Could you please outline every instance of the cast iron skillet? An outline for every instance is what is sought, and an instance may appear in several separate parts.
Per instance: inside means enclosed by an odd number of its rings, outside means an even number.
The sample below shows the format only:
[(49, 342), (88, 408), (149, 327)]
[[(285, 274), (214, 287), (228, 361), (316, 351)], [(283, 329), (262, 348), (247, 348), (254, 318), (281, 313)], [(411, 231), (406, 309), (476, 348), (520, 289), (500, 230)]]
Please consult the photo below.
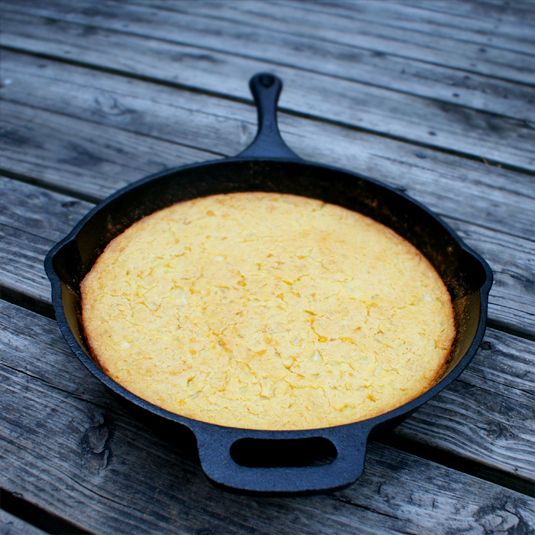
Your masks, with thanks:
[[(258, 132), (250, 146), (234, 157), (175, 168), (147, 177), (114, 193), (85, 216), (65, 238), (51, 249), (45, 260), (45, 268), (52, 285), (52, 301), (60, 329), (72, 350), (93, 375), (120, 397), (157, 417), (189, 428), (195, 435), (202, 469), (213, 482), (238, 490), (271, 493), (311, 492), (342, 487), (354, 482), (362, 473), (368, 434), (380, 424), (395, 423), (437, 394), (459, 375), (474, 356), (484, 334), (487, 312), (488, 293), (492, 284), (492, 273), (487, 263), (460, 240), (456, 233), (424, 206), (397, 190), (371, 178), (331, 166), (305, 161), (289, 149), (281, 137), (277, 124), (276, 109), (283, 82), (271, 74), (259, 73), (251, 79), (250, 86), (258, 111)], [(322, 429), (288, 431), (250, 430), (218, 426), (168, 412), (130, 393), (107, 375), (92, 358), (84, 337), (80, 317), (80, 283), (108, 242), (140, 218), (173, 203), (209, 195), (241, 191), (283, 192), (315, 198), (360, 212), (390, 227), (417, 247), (437, 269), (452, 296), (457, 332), (452, 354), (442, 379), (419, 397), (389, 412), (364, 421)], [(273, 445), (288, 444), (288, 439), (301, 439), (296, 442), (305, 449), (320, 439), (335, 447), (336, 456), (331, 463), (322, 465), (263, 467), (237, 464), (231, 451), (233, 445), (251, 443), (251, 439), (262, 439)]]

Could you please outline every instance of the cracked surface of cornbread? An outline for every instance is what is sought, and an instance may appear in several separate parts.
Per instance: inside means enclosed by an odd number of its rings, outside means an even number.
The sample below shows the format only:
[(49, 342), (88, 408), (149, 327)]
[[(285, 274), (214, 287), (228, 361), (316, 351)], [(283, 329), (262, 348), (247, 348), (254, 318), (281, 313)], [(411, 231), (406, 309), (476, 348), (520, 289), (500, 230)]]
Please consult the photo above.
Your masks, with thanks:
[(438, 379), (449, 354), (455, 331), (450, 295), (432, 265), (409, 243), (388, 228), (360, 214), (318, 200), (285, 194), (252, 192), (210, 196), (179, 203), (139, 220), (109, 244), (82, 283), (82, 308), (84, 329), (94, 355), (108, 374), (131, 392), (174, 413), (219, 425), (257, 429), (284, 430), (320, 428), (362, 420), (398, 407), (428, 389)]

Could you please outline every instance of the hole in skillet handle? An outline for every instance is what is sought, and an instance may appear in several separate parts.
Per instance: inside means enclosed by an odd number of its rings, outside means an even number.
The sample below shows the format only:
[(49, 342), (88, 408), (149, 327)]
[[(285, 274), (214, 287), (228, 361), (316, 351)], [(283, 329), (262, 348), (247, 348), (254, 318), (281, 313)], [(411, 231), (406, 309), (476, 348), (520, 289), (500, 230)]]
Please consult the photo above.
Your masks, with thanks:
[[(199, 423), (194, 430), (197, 440), (200, 462), (203, 470), (209, 479), (216, 484), (226, 488), (243, 492), (267, 494), (308, 494), (343, 488), (356, 481), (363, 471), (367, 440), (372, 427), (367, 421), (327, 429), (297, 431), (262, 431), (228, 428)], [(313, 453), (304, 450), (300, 460), (296, 459), (299, 448), (317, 447), (321, 448)], [(267, 459), (258, 458), (268, 446), (273, 450)], [(285, 457), (285, 448), (289, 445), (290, 449)], [(246, 452), (247, 447), (253, 448)]]
[(263, 158), (278, 158), (289, 160), (303, 161), (287, 146), (280, 133), (277, 118), (277, 106), (283, 85), (281, 79), (270, 73), (258, 73), (250, 79), (249, 86), (257, 108), (258, 122), (257, 134), (251, 144), (235, 157), (240, 159)]
[(311, 438), (283, 439), (242, 438), (234, 442), (230, 449), (230, 455), (237, 464), (248, 467), (275, 467), (320, 466), (333, 463), (337, 455), (337, 449), (331, 441), (323, 437), (309, 437)]

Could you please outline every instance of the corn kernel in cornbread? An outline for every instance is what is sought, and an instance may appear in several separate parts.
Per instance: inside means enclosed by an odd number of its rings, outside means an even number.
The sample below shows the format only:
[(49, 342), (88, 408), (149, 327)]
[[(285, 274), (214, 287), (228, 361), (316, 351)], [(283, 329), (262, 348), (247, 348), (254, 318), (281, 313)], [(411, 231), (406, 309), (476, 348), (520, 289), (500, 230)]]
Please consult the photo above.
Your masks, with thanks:
[(135, 394), (174, 413), (225, 426), (278, 430), (316, 428), (352, 422), (380, 414), (407, 402), (429, 388), (442, 372), (455, 334), (451, 298), (436, 271), (414, 247), (391, 230), (356, 212), (308, 198), (275, 193), (240, 193), (205, 197), (174, 205), (139, 220), (109, 244), (81, 285), (84, 330), (95, 357), (111, 377)]

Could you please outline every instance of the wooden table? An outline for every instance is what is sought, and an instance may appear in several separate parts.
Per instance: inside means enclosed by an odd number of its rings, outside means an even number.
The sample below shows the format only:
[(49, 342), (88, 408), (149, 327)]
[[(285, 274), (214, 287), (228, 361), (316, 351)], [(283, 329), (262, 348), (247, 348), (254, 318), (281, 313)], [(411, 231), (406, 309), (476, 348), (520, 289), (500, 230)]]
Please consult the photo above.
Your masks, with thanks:
[[(0, 472), (2, 533), (76, 532), (81, 529), (99, 533), (300, 533), (535, 533), (535, 262), (535, 3), (523, 1), (406, 0), (397, 2), (199, 1), (2, 1), (0, 216), (0, 285), (1, 389)], [(486, 338), (471, 366), (453, 385), (391, 433), (370, 445), (364, 477), (348, 489), (325, 495), (293, 498), (240, 496), (216, 489), (203, 477), (192, 445), (157, 436), (126, 412), (71, 354), (55, 325), (43, 263), (44, 254), (99, 200), (131, 181), (164, 168), (236, 153), (254, 136), (256, 118), (246, 81), (260, 69), (281, 75), (286, 85), (281, 101), (281, 128), (288, 143), (303, 157), (359, 171), (398, 186), (436, 211), (491, 263), (495, 274)]]

